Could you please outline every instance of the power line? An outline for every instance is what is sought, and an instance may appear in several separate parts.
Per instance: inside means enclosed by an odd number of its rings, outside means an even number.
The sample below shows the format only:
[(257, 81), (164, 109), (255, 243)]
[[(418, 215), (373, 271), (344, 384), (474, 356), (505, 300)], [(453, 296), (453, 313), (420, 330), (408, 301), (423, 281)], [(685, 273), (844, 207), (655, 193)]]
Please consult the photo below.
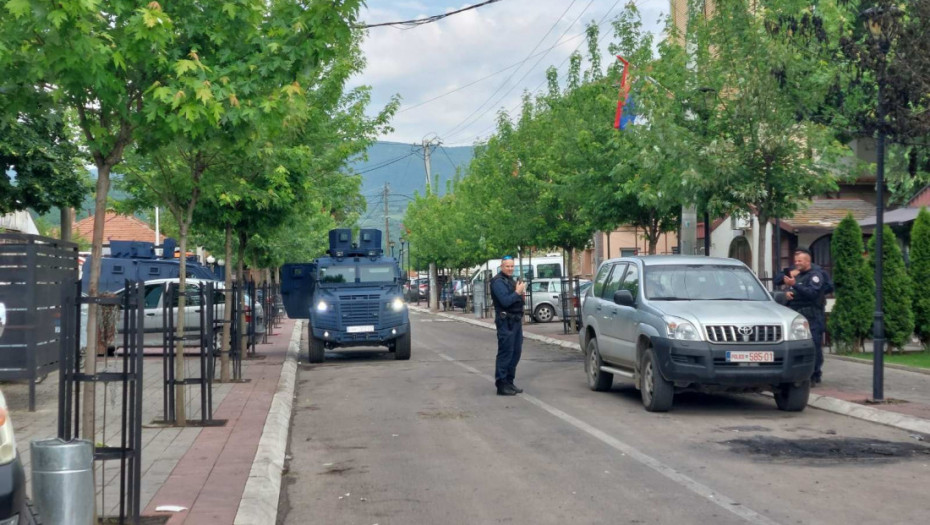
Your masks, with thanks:
[[(522, 61), (517, 62), (495, 72), (457, 88), (432, 98), (404, 108), (397, 112), (400, 113), (416, 108), (472, 86), (499, 74), (525, 63), (526, 59)], [(527, 58), (535, 58), (536, 56), (543, 55), (555, 48), (563, 45), (584, 36), (584, 32), (557, 43), (552, 46)]]
[(435, 15), (423, 18), (410, 20), (362, 25), (354, 26), (357, 28), (370, 28), (386, 26), (392, 26), (401, 29), (410, 29), (440, 20), (447, 17), (494, 3), (501, 1), (499, 0), (486, 0), (486, 1), (440, 15)]
[[(542, 60), (545, 55), (543, 55), (527, 70), (519, 80), (498, 99), (496, 103), (502, 102), (536, 67)], [(559, 40), (565, 36), (574, 24), (578, 22), (584, 14), (591, 6), (595, 0), (589, 0), (589, 1), (585, 8), (579, 14), (564, 32), (560, 35)], [(464, 131), (472, 124), (477, 121), (489, 111), (492, 109), (493, 105), (488, 107), (467, 125), (451, 135), (451, 137)], [(579, 43), (579, 48), (581, 44)]]
[[(458, 124), (454, 126), (442, 135), (444, 137), (452, 135), (454, 131), (459, 129), (487, 104), (491, 102), (500, 91), (508, 84), (515, 74), (520, 69), (518, 66), (517, 70), (510, 74), (486, 100), (464, 119)], [(572, 0), (569, 5), (536, 44), (527, 56), (523, 60), (520, 64), (520, 67), (528, 61), (531, 56), (539, 47), (552, 31), (556, 28), (558, 24), (565, 16), (577, 0)]]
[(411, 152), (407, 154), (407, 155), (390, 160), (383, 163), (379, 165), (369, 168), (365, 170), (356, 172), (356, 174), (362, 174), (379, 169), (383, 168), (390, 165), (405, 159), (415, 154), (415, 152)]
[[(603, 26), (610, 14), (617, 6), (621, 0), (617, 0), (604, 14), (597, 24), (602, 33), (598, 41), (598, 46), (606, 38), (609, 33), (603, 31)], [(575, 48), (556, 68), (558, 70), (575, 54), (584, 42), (580, 42)], [(498, 122), (495, 122), (485, 128), (475, 136), (480, 137), (496, 128)], [(529, 93), (534, 94), (540, 91), (541, 87), (548, 81), (544, 79)], [(514, 113), (522, 104), (522, 100), (510, 109), (509, 113)], [(640, 0), (635, 0), (629, 3), (636, 6)]]

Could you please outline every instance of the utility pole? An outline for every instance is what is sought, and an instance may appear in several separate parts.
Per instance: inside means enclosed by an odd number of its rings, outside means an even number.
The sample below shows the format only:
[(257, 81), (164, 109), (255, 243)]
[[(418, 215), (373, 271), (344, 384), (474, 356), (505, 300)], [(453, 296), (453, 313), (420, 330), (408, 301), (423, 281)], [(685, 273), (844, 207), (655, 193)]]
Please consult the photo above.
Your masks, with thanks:
[(384, 216), (385, 226), (385, 246), (384, 244), (385, 252), (383, 253), (388, 253), (388, 248), (390, 245), (389, 214), (388, 206), (389, 188), (389, 184), (386, 182), (384, 186), (383, 195)]
[[(432, 192), (431, 161), (430, 162), (431, 147), (442, 145), (438, 137), (430, 138), (425, 137), (422, 141), (424, 163), (426, 179), (426, 194), (430, 195)], [(430, 309), (438, 312), (439, 306), (438, 273), (435, 262), (429, 262), (428, 276), (429, 288), (429, 293), (428, 304)]]

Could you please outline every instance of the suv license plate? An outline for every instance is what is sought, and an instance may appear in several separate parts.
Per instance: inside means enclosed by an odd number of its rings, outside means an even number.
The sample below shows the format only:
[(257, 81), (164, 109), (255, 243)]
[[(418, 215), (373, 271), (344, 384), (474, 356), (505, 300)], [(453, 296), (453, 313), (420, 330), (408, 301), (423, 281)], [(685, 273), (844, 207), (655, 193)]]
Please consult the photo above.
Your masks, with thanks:
[(351, 333), (355, 333), (374, 332), (374, 326), (372, 325), (361, 325), (357, 326), (347, 326), (347, 332)]
[(726, 351), (726, 362), (751, 363), (759, 363), (774, 362), (774, 352), (770, 351)]

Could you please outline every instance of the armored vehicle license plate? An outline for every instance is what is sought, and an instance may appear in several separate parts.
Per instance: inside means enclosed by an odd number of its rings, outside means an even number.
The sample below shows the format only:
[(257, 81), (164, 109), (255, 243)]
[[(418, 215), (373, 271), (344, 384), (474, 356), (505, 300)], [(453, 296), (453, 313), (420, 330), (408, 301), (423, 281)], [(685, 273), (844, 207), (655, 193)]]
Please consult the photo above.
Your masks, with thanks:
[(360, 325), (356, 326), (347, 326), (347, 332), (351, 333), (355, 333), (374, 332), (374, 325)]
[(774, 362), (774, 352), (770, 351), (726, 351), (726, 362), (747, 363), (759, 363)]

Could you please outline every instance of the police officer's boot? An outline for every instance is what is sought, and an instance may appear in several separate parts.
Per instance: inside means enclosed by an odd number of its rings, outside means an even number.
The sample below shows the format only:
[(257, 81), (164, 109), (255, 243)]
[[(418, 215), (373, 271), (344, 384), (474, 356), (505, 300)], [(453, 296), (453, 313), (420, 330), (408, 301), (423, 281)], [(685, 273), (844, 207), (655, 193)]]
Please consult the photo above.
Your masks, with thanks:
[(515, 388), (511, 384), (507, 383), (497, 383), (497, 395), (508, 396), (512, 396), (518, 393)]

